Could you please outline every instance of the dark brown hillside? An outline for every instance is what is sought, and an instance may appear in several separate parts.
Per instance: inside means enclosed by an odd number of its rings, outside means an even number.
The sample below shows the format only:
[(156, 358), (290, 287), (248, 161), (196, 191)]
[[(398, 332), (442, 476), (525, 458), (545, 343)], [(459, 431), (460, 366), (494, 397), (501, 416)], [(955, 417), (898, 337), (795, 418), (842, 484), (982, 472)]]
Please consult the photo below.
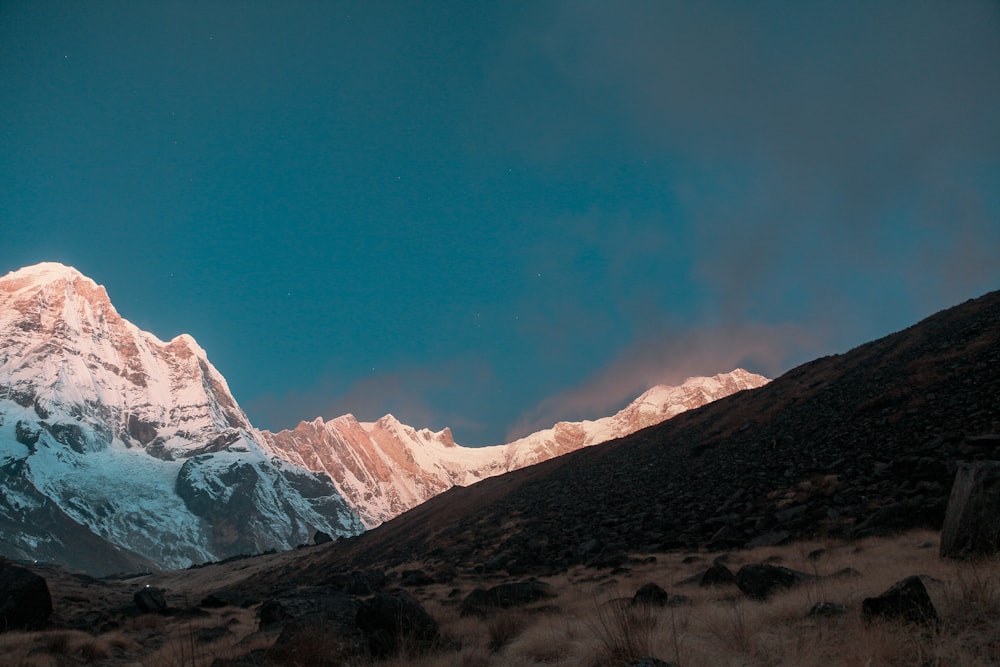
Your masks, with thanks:
[(624, 553), (704, 546), (732, 548), (815, 534), (858, 536), (918, 526), (939, 527), (957, 460), (1000, 457), (1000, 292), (994, 292), (935, 315), (910, 328), (836, 356), (827, 357), (795, 368), (765, 387), (737, 394), (620, 440), (587, 449), (466, 488), (455, 488), (362, 536), (330, 548), (322, 566), (392, 565), (414, 560), (450, 567), (518, 572), (557, 569), (573, 563), (616, 564)]

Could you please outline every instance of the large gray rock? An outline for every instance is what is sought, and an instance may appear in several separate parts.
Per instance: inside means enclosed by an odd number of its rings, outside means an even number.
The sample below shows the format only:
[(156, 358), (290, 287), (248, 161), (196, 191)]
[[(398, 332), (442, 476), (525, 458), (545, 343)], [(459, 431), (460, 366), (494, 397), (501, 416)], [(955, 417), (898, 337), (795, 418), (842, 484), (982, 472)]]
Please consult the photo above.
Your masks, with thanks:
[(994, 460), (959, 464), (950, 496), (941, 535), (940, 556), (958, 559), (995, 554), (1000, 550), (1000, 472), (1000, 463)]

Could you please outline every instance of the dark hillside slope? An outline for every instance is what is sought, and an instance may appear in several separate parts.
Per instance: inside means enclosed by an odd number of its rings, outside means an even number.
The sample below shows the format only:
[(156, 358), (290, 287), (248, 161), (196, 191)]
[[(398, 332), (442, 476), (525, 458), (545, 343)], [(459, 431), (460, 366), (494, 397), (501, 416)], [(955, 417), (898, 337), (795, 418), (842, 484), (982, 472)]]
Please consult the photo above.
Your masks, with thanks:
[(994, 292), (935, 315), (907, 329), (839, 355), (819, 359), (792, 370), (761, 389), (745, 391), (622, 439), (584, 450), (466, 488), (453, 489), (370, 532), (329, 549), (321, 568), (401, 563), (414, 560), (464, 568), (518, 572), (556, 569), (572, 563), (616, 563), (623, 553), (698, 547), (731, 548), (811, 535), (860, 536), (918, 526), (940, 526), (957, 460), (1000, 458), (1000, 292)]

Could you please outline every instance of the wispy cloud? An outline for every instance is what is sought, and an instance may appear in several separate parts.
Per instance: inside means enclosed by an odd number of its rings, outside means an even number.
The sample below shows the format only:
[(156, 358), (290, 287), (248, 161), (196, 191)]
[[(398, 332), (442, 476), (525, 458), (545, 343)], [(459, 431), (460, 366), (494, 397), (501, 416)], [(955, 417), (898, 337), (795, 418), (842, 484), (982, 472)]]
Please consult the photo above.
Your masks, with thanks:
[(509, 441), (564, 420), (591, 419), (609, 415), (650, 387), (660, 384), (677, 385), (689, 377), (728, 372), (740, 366), (772, 377), (788, 368), (790, 361), (814, 354), (826, 346), (821, 333), (793, 325), (730, 325), (688, 330), (645, 339), (633, 345), (606, 367), (580, 385), (554, 395), (523, 416), (508, 432)]

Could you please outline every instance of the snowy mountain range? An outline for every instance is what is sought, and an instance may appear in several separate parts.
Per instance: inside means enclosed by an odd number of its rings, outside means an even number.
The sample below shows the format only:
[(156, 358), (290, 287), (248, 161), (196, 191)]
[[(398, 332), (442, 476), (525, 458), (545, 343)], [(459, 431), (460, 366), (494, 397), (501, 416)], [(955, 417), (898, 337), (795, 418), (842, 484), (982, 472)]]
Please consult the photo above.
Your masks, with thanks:
[(389, 414), (376, 422), (358, 422), (352, 415), (300, 423), (295, 429), (273, 433), (255, 430), (201, 347), (187, 334), (165, 343), (120, 317), (103, 288), (73, 268), (45, 262), (0, 277), (0, 555), (59, 562), (98, 574), (155, 567), (173, 568), (271, 549), (287, 549), (309, 541), (316, 531), (348, 536), (388, 520), (456, 484), (464, 485), (627, 434), (739, 390), (760, 386), (768, 380), (742, 370), (709, 378), (692, 378), (679, 387), (656, 386), (613, 417), (573, 423), (564, 422), (506, 445), (473, 448), (456, 445), (448, 428), (437, 432), (405, 426)]
[(449, 428), (434, 432), (405, 425), (389, 414), (375, 422), (360, 422), (350, 414), (325, 422), (321, 418), (278, 433), (262, 432), (264, 440), (287, 460), (310, 470), (329, 474), (343, 496), (359, 514), (366, 527), (371, 528), (396, 516), (455, 485), (466, 486), (486, 478), (538, 463), (574, 450), (624, 436), (741, 390), (759, 387), (767, 383), (767, 378), (738, 369), (729, 373), (708, 377), (691, 378), (678, 387), (659, 385), (649, 390), (615, 415), (591, 421), (563, 422), (507, 444), (475, 448), (456, 445)]

